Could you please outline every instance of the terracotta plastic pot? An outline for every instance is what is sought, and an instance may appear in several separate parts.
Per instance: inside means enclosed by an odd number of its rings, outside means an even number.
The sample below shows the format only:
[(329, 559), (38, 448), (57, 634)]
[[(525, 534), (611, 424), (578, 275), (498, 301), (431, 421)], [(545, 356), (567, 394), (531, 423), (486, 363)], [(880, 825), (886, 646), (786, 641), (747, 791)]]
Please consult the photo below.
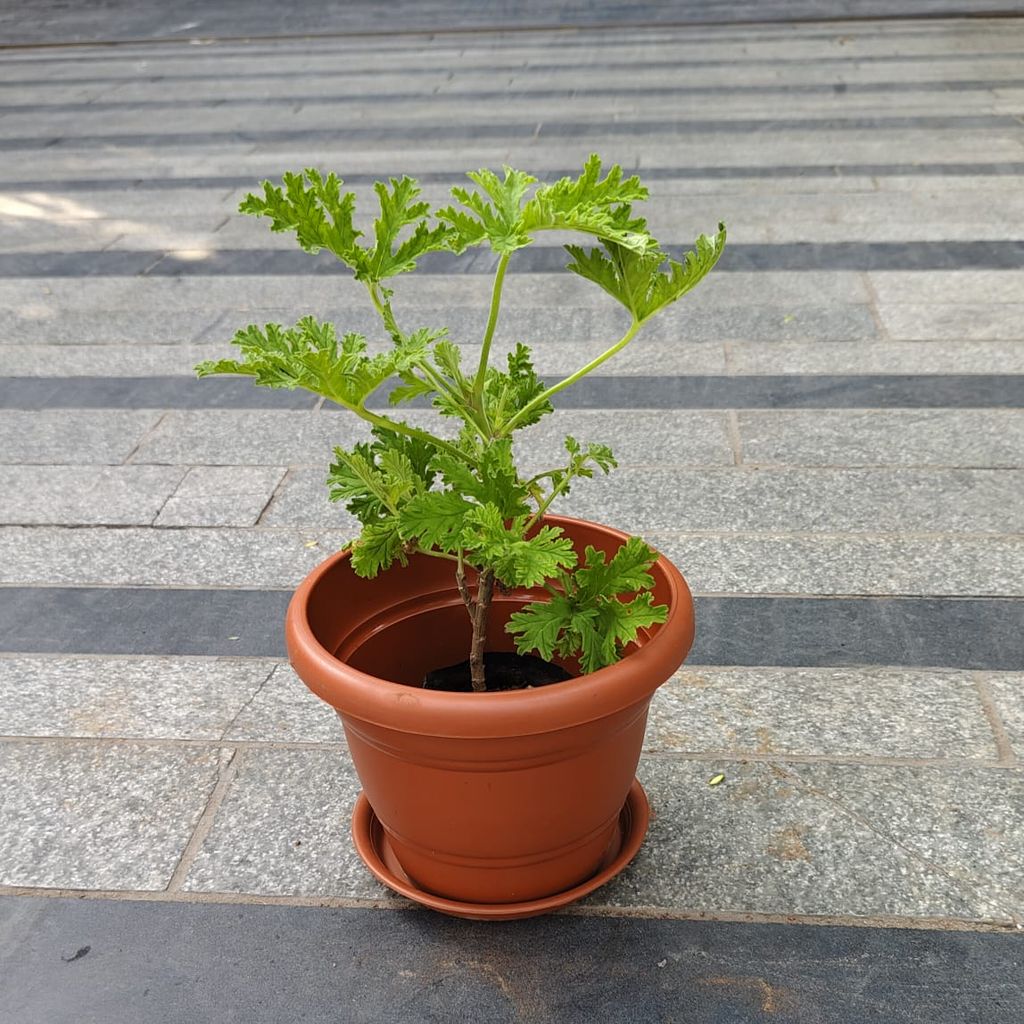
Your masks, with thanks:
[[(426, 671), (466, 659), (471, 629), (449, 562), (420, 555), (367, 581), (353, 574), (347, 554), (338, 554), (318, 566), (297, 589), (287, 613), (286, 634), (291, 662), (308, 687), (339, 712), (364, 791), (395, 858), (413, 884), (428, 893), (472, 904), (516, 904), (572, 889), (596, 871), (619, 836), (619, 818), (635, 777), (651, 695), (682, 663), (694, 638), (693, 601), (682, 575), (662, 556), (653, 567), (656, 601), (670, 606), (668, 622), (650, 629), (618, 664), (568, 681), (534, 689), (480, 694), (428, 691), (419, 687)], [(495, 590), (486, 649), (514, 650), (513, 640), (503, 629), (511, 613), (544, 593), (520, 590), (504, 595)], [(563, 528), (581, 554), (588, 544), (613, 554), (627, 537), (618, 531), (588, 522), (552, 516), (545, 521)]]

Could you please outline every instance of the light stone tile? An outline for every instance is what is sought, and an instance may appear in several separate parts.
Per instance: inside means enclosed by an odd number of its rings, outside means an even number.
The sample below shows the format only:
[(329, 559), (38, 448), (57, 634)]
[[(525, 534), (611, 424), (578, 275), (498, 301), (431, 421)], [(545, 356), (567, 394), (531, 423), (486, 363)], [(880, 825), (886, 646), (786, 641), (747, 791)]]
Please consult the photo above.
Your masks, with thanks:
[[(1024, 515), (1024, 473), (1015, 470), (861, 469), (819, 469), (803, 468), (763, 470), (723, 469), (684, 470), (624, 468), (616, 471), (611, 479), (580, 480), (557, 510), (564, 514), (600, 521), (631, 532), (686, 531), (870, 532), (913, 531), (1019, 533)], [(286, 514), (297, 523), (311, 521), (313, 510), (300, 513), (292, 501)]]
[(0, 658), (0, 734), (12, 736), (111, 737), (146, 739), (183, 739), (214, 740), (220, 738), (275, 668), (275, 663), (257, 659), (139, 658), (28, 657)]
[(260, 690), (237, 717), (226, 736), (228, 740), (239, 740), (286, 743), (293, 742), (313, 742), (336, 743), (345, 741), (339, 717), (332, 708), (313, 694), (297, 676), (289, 665), (280, 664)]
[(271, 895), (378, 897), (386, 893), (363, 866), (353, 848), (350, 836), (351, 812), (360, 787), (347, 751), (335, 750), (264, 750), (239, 753), (237, 774), (216, 815), (212, 827), (187, 876), (185, 887), (190, 892), (238, 892)]
[[(923, 304), (941, 306), (955, 306), (1019, 304), (1024, 302), (1024, 270), (963, 269), (958, 270), (902, 271), (869, 272), (867, 276), (881, 304), (894, 306)], [(988, 197), (980, 197), (981, 204), (992, 203)]]
[[(817, 772), (832, 766), (799, 766), (807, 785), (800, 785), (790, 767), (730, 760), (703, 762), (646, 757), (640, 762), (639, 778), (647, 790), (654, 814), (646, 841), (627, 870), (588, 899), (587, 903), (614, 907), (647, 906), (690, 911), (872, 916), (879, 915), (1008, 919), (1007, 903), (978, 885), (956, 881), (813, 790)], [(865, 777), (869, 769), (850, 768), (851, 781), (869, 798), (875, 794), (869, 783), (884, 784), (883, 770)], [(726, 776), (722, 783), (710, 787), (709, 780), (720, 772)]]
[(194, 586), (290, 589), (298, 584), (308, 572), (359, 533), (357, 523), (351, 529), (330, 531), (221, 529), (108, 529), (14, 528), (0, 529), (0, 551), (9, 561), (0, 567), (0, 579), (30, 585), (38, 583), (65, 584)]
[(189, 469), (178, 488), (165, 504), (154, 522), (158, 526), (217, 526), (240, 527), (255, 525), (285, 473), (284, 468), (264, 467), (242, 467), (202, 466)]
[(369, 427), (348, 411), (250, 410), (181, 410), (168, 413), (157, 428), (146, 439), (132, 458), (133, 463), (231, 465), (317, 465), (321, 486), (326, 494), (326, 471), (335, 446), (349, 447), (369, 438)]
[(728, 433), (728, 419), (725, 413), (672, 410), (557, 410), (534, 425), (515, 434), (516, 460), (523, 466), (547, 468), (565, 463), (567, 457), (564, 447), (565, 435), (572, 435), (583, 444), (597, 442), (610, 445), (620, 465), (645, 464), (733, 465), (734, 457)]
[(301, 527), (315, 529), (343, 530), (348, 529), (358, 532), (358, 524), (341, 503), (334, 503), (329, 500), (326, 478), (326, 467), (318, 469), (291, 469), (261, 518), (261, 525), (269, 527)]
[(738, 421), (743, 463), (770, 465), (869, 466), (904, 465), (994, 468), (1019, 468), (1024, 465), (1024, 413), (1020, 410), (963, 410), (931, 409), (923, 410), (830, 410), (739, 412)]
[(58, 466), (5, 466), (0, 469), (0, 524), (122, 525), (143, 525), (151, 523), (186, 472), (179, 467), (135, 466), (101, 467)]
[(1024, 596), (1024, 537), (963, 537), (953, 533), (924, 537), (853, 535), (770, 536), (735, 534), (714, 537), (659, 534), (647, 531), (644, 535), (682, 570), (692, 588), (701, 593), (742, 593), (774, 595), (841, 595)]
[(51, 345), (50, 351), (40, 354), (52, 363), (51, 375), (69, 375), (73, 371), (63, 369), (61, 346), (118, 344), (184, 344), (195, 341), (207, 333), (223, 315), (223, 311), (212, 309), (171, 308), (157, 311), (142, 308), (127, 310), (118, 306), (116, 298), (109, 298), (112, 308), (92, 310), (65, 309), (48, 295), (35, 295), (28, 293), (21, 300), (8, 294), (7, 301), (15, 307), (0, 309), (0, 348), (6, 365), (6, 346)]
[(135, 345), (113, 344), (82, 345), (72, 344), (63, 345), (31, 344), (5, 346), (2, 353), (4, 366), (10, 376), (29, 377), (99, 377), (194, 376), (194, 364), (204, 359), (225, 357), (230, 354), (226, 346), (205, 346), (185, 344), (140, 344)]
[(0, 410), (0, 462), (19, 464), (120, 464), (128, 457), (148, 430), (158, 422), (160, 413), (151, 411), (62, 409), (49, 411)]
[[(1014, 537), (966, 537), (942, 535), (921, 538), (893, 536), (764, 536), (735, 533), (714, 536), (644, 531), (646, 538), (682, 570), (692, 588), (701, 593), (993, 596), (1024, 596), (1024, 540)], [(359, 533), (358, 523), (347, 529), (126, 529), (0, 528), (0, 582), (11, 584), (221, 586), (292, 588), (317, 564)]]
[(1024, 374), (1024, 344), (1012, 342), (929, 342), (873, 343), (784, 344), (734, 343), (729, 348), (729, 368), (732, 373), (762, 375), (821, 374)]
[(1024, 673), (1000, 673), (984, 677), (1015, 754), (1016, 758), (1024, 758)]
[(1019, 916), (1024, 909), (1024, 771), (1008, 769), (912, 767), (889, 768), (825, 764), (819, 765), (793, 765), (789, 769), (807, 788), (862, 821), (881, 836), (950, 876), (989, 894)]
[(1010, 341), (1024, 341), (1024, 301), (972, 305), (930, 303), (912, 304), (881, 304), (879, 314), (892, 340), (923, 341), (933, 340)]
[(66, 744), (29, 741), (0, 743), (0, 885), (58, 888), (160, 890), (166, 887), (217, 780), (219, 754), (212, 750), (132, 745)]
[(727, 752), (731, 754), (816, 755), (839, 758), (859, 757), (996, 759), (997, 753), (994, 737), (969, 674), (931, 670), (800, 668), (705, 668), (682, 669), (655, 693), (651, 706), (645, 750), (652, 752)]

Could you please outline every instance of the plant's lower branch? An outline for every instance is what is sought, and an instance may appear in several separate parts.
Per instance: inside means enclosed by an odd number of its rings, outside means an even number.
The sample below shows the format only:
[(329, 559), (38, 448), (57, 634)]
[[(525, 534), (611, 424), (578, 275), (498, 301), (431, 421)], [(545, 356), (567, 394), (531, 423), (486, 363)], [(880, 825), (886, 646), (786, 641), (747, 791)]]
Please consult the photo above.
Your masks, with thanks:
[(483, 569), (479, 575), (476, 599), (474, 603), (472, 626), (472, 639), (470, 657), (471, 680), (473, 690), (480, 692), (486, 690), (484, 658), (484, 646), (486, 638), (488, 614), (492, 597), (495, 575), (493, 569)]

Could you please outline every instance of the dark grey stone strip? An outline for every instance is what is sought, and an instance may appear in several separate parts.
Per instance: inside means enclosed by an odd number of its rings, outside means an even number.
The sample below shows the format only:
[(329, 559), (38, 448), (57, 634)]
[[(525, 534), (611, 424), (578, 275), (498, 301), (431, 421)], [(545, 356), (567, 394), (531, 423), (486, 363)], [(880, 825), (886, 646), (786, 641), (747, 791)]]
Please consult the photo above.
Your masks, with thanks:
[(539, 137), (566, 140), (602, 136), (648, 137), (654, 135), (670, 137), (698, 134), (730, 134), (841, 131), (925, 131), (1020, 130), (1021, 124), (1016, 116), (997, 114), (962, 115), (693, 120), (674, 119), (524, 123), (467, 123), (458, 119), (440, 123), (411, 122), (406, 124), (353, 127), (212, 131), (23, 136), (0, 137), (0, 153), (55, 149), (90, 149), (123, 146), (155, 148), (224, 145), (265, 145), (275, 143), (329, 144), (400, 142), (474, 141), (484, 139), (527, 140)]
[[(567, 64), (563, 62), (529, 62), (529, 72), (561, 72), (573, 75), (602, 69), (631, 71), (641, 67), (654, 70), (676, 71), (681, 68), (732, 67), (738, 68), (788, 66), (792, 65), (838, 67), (884, 64), (927, 64), (1005, 62), (1024, 58), (1024, 51), (988, 51), (930, 54), (795, 57), (763, 57), (739, 56), (733, 59), (699, 59), (608, 61), (592, 64)], [(218, 72), (165, 74), (156, 65), (137, 75), (110, 75), (61, 78), (60, 85), (98, 85), (142, 80), (151, 83), (183, 81), (262, 81), (274, 79), (309, 79), (309, 69), (281, 70), (265, 66), (257, 71), (230, 71), (226, 66)], [(316, 72), (318, 78), (360, 78), (381, 76), (386, 59), (382, 54), (380, 66)], [(523, 71), (525, 63), (520, 61), (494, 61), (482, 69), (488, 72)], [(438, 76), (438, 66), (401, 67), (400, 76)], [(52, 86), (55, 80), (43, 77), (11, 80), (9, 84), (27, 87)]]
[[(697, 604), (698, 637), (689, 659), (692, 664), (821, 666), (872, 665), (944, 667), (983, 670), (1024, 670), (1024, 630), (1020, 629), (1024, 602), (1001, 598), (821, 598), (731, 597), (698, 597)], [(0, 648), (12, 652), (115, 654), (284, 656), (283, 619), (290, 593), (277, 590), (225, 590), (95, 587), (0, 587)]]
[[(1021, 269), (1024, 265), (1024, 240), (921, 241), (917, 242), (864, 242), (749, 244), (734, 243), (728, 246), (715, 272), (830, 270), (878, 271), (887, 270)], [(218, 249), (199, 260), (156, 250), (58, 251), (0, 253), (0, 278), (68, 278), (148, 275), (154, 277), (271, 276), (308, 276), (341, 272), (336, 258), (325, 250), (314, 257), (300, 250)], [(461, 256), (440, 252), (429, 253), (418, 262), (417, 273), (442, 275), (494, 273), (498, 258), (489, 250), (477, 249)], [(509, 266), (510, 273), (549, 273), (563, 271), (569, 259), (561, 247), (535, 245), (517, 252)], [(665, 243), (674, 254), (691, 247), (692, 241)], [(715, 224), (708, 222), (703, 229), (712, 231)]]
[[(488, 90), (465, 92), (446, 92), (435, 95), (449, 107), (462, 103), (488, 101), (495, 102), (614, 97), (633, 95), (674, 97), (713, 95), (845, 95), (874, 94), (897, 95), (904, 92), (961, 92), (1024, 87), (1024, 78), (918, 82), (804, 83), (781, 85), (757, 84), (728, 84), (709, 86), (637, 86), (597, 87), (569, 85), (560, 88)], [(103, 116), (117, 110), (202, 109), (220, 109), (243, 106), (272, 107), (293, 107), (297, 102), (309, 107), (347, 103), (387, 106), (394, 103), (423, 101), (422, 90), (396, 93), (291, 94), (281, 98), (251, 96), (201, 99), (186, 98), (10, 104), (0, 105), (0, 113), (95, 113)]]
[[(1024, 162), (1005, 161), (988, 163), (952, 163), (799, 165), (755, 167), (749, 166), (645, 167), (639, 173), (644, 180), (799, 178), (939, 176), (1024, 176)], [(44, 190), (48, 191), (167, 190), (171, 189), (256, 188), (259, 180), (280, 178), (280, 168), (274, 168), (261, 175), (227, 176), (88, 178), (44, 180), (32, 179), (0, 181), (0, 191)], [(376, 174), (345, 174), (344, 179), (348, 185), (367, 185), (386, 178), (409, 174), (423, 184), (463, 184), (466, 176), (462, 170), (426, 170), (417, 172), (409, 167)], [(567, 176), (575, 177), (580, 171), (576, 169), (542, 172), (537, 176), (545, 183)]]
[[(685, 376), (588, 376), (554, 398), (556, 407), (575, 409), (785, 409), (898, 408), (1024, 408), (1024, 375), (943, 375), (909, 374), (903, 375)], [(126, 409), (216, 409), (312, 408), (316, 400), (305, 392), (260, 388), (243, 378), (195, 379), (183, 376), (110, 378), (104, 377), (0, 378), (0, 409), (34, 410), (87, 408)], [(369, 408), (389, 408), (386, 390), (368, 402)], [(431, 404), (422, 398), (402, 407), (425, 408)]]
[(1016, 1024), (1024, 1013), (1019, 938), (1006, 933), (561, 916), (499, 924), (455, 920), (427, 912), (58, 898), (0, 897), (0, 1017), (21, 1024), (241, 1022), (343, 1021), (347, 1024), (424, 1024), (431, 1021), (472, 1021), (477, 1024), (529, 1021), (574, 1024), (685, 1021), (689, 1024), (752, 1024), (756, 1021), (911, 1024)]

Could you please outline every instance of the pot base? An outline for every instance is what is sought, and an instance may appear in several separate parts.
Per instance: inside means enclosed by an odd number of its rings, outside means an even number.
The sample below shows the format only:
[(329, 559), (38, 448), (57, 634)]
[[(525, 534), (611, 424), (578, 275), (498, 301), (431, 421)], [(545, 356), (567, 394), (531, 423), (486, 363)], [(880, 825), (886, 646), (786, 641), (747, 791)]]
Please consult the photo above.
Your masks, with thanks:
[(558, 893), (538, 899), (516, 903), (487, 904), (458, 901), (439, 896), (419, 888), (409, 879), (392, 852), (383, 828), (364, 794), (360, 793), (353, 812), (352, 831), (355, 847), (361, 858), (374, 876), (385, 885), (406, 898), (447, 915), (473, 920), (514, 920), (540, 915), (569, 904), (598, 889), (625, 868), (639, 849), (649, 824), (650, 810), (645, 791), (635, 778), (619, 817), (619, 836), (596, 873), (584, 882)]

